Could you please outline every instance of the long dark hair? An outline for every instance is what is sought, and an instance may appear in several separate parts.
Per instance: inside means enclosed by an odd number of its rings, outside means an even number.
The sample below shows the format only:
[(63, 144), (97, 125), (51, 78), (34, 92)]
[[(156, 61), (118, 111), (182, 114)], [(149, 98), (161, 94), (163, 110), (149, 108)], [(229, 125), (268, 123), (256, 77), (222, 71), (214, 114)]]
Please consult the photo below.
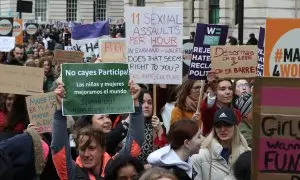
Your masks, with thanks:
[(15, 99), (13, 104), (11, 112), (8, 113), (7, 123), (8, 122), (6, 129), (5, 127), (5, 131), (12, 131), (16, 125), (20, 122), (23, 122), (25, 127), (28, 125), (29, 121), (28, 111), (27, 110), (25, 97), (27, 96), (21, 95), (15, 95)]

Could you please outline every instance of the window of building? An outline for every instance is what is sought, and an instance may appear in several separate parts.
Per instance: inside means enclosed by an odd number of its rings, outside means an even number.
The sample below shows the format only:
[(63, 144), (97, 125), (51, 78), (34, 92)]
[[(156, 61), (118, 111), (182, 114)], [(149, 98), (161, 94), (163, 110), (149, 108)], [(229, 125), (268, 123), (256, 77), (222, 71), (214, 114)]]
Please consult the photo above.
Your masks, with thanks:
[(219, 22), (220, 17), (219, 14), (220, 9), (219, 6), (219, 0), (209, 0), (209, 24), (218, 24)]
[(106, 0), (96, 0), (94, 1), (95, 9), (95, 20), (105, 21), (106, 19), (106, 9), (107, 5), (106, 4)]
[(239, 0), (235, 0), (235, 25), (238, 24), (238, 16), (239, 4)]
[(45, 22), (47, 19), (47, 0), (35, 0), (35, 16), (36, 20), (42, 20), (40, 21)]
[(145, 0), (137, 0), (137, 6), (145, 6)]
[(67, 10), (66, 15), (67, 21), (76, 21), (77, 19), (77, 0), (67, 0)]

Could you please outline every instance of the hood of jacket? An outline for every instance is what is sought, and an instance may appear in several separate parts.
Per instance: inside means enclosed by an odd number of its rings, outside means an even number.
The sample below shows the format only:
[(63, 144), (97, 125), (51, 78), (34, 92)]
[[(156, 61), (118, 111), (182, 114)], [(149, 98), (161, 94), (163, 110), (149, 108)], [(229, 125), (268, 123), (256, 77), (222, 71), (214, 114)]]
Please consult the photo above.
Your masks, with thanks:
[(187, 162), (181, 160), (180, 158), (173, 149), (171, 149), (170, 145), (169, 145), (153, 152), (148, 156), (147, 160), (150, 164), (158, 166), (175, 166), (185, 171), (191, 178), (192, 176), (192, 162), (190, 158), (187, 161)]

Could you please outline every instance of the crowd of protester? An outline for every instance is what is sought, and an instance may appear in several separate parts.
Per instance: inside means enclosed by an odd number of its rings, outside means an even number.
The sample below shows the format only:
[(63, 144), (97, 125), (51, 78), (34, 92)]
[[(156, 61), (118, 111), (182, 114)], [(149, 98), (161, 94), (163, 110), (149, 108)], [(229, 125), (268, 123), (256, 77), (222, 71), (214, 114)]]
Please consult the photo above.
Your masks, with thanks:
[[(253, 81), (249, 79), (232, 80), (228, 79), (220, 79), (214, 72), (209, 72), (205, 85), (202, 99), (199, 99), (202, 81), (184, 79), (182, 85), (161, 85), (154, 87), (150, 85), (136, 84), (130, 79), (129, 86), (135, 106), (135, 112), (130, 114), (99, 114), (76, 117), (66, 117), (62, 115), (62, 109), (61, 101), (64, 96), (64, 88), (59, 77), (59, 67), (53, 62), (54, 50), (59, 49), (70, 43), (69, 30), (65, 28), (61, 30), (47, 26), (39, 30), (37, 37), (26, 37), (24, 45), (16, 45), (14, 49), (7, 53), (0, 52), (0, 63), (10, 65), (37, 67), (44, 69), (44, 80), (43, 89), (44, 93), (54, 91), (57, 99), (57, 107), (53, 117), (52, 133), (40, 133), (36, 131), (36, 125), (29, 122), (25, 99), (26, 95), (6, 94), (0, 94), (0, 179), (10, 180), (15, 179), (29, 180), (38, 179), (81, 179), (130, 180), (138, 179), (145, 180), (188, 180), (192, 179), (201, 180), (221, 180), (225, 179), (248, 180), (251, 176), (251, 156), (252, 134), (252, 93)], [(124, 37), (124, 26), (112, 29), (112, 37)], [(154, 111), (153, 87), (157, 90), (156, 103), (157, 112)]]

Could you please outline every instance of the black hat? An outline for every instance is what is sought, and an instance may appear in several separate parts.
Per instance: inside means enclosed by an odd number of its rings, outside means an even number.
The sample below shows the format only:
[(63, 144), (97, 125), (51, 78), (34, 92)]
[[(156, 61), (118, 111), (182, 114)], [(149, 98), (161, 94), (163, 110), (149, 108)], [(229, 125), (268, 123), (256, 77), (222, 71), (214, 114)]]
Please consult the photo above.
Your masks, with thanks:
[(236, 124), (236, 117), (234, 112), (232, 108), (223, 108), (219, 110), (215, 113), (214, 118), (214, 125), (220, 122), (224, 122), (232, 125)]

